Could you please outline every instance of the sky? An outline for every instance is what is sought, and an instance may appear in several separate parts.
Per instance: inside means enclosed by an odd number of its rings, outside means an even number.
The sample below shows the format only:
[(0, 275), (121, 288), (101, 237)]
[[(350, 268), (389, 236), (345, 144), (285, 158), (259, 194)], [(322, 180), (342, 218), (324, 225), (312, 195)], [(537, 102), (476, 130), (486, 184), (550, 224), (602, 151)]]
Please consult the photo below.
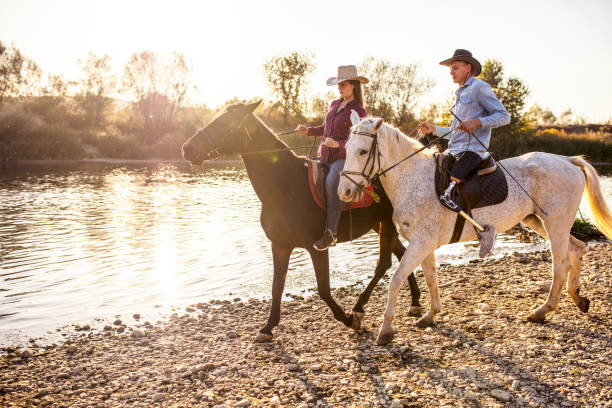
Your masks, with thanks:
[(435, 82), (435, 86), (422, 97), (422, 104), (446, 102), (456, 87), (451, 80), (447, 68), (437, 64), (459, 48), (469, 49), (481, 63), (492, 58), (503, 62), (506, 75), (520, 78), (531, 90), (529, 101), (550, 109), (557, 115), (569, 108), (592, 123), (612, 119), (612, 0), (564, 1), (447, 1), (437, 0), (419, 1), (318, 1), (263, 0), (231, 1), (163, 1), (0, 0), (0, 41), (15, 46), (39, 64), (43, 71), (75, 79), (81, 74), (78, 59), (85, 59), (88, 52), (111, 55), (113, 67), (119, 74), (132, 53), (145, 50), (163, 53), (178, 51), (192, 61), (194, 81), (199, 89), (193, 100), (214, 107), (235, 96), (245, 100), (259, 95), (270, 99), (262, 67), (267, 58), (294, 50), (311, 52), (315, 56), (316, 70), (310, 78), (309, 89), (312, 94), (336, 90), (325, 85), (326, 79), (336, 75), (338, 65), (359, 64), (368, 55), (402, 64), (418, 63), (422, 74)]

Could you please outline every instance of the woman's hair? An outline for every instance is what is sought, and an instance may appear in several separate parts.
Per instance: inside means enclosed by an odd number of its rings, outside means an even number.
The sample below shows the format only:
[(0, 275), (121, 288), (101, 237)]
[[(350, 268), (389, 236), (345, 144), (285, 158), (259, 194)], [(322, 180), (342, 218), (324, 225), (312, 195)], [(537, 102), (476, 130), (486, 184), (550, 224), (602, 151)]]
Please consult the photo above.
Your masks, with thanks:
[(364, 108), (365, 110), (365, 107), (363, 99), (362, 87), (360, 82), (356, 80), (350, 80), (349, 82), (354, 86), (353, 95), (354, 99), (358, 101)]

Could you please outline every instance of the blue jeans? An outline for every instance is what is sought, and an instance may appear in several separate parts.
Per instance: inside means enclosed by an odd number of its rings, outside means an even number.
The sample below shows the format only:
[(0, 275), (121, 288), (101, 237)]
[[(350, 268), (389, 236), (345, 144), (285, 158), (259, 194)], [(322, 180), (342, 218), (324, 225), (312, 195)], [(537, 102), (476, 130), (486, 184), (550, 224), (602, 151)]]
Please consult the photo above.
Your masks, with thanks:
[(327, 226), (336, 236), (343, 203), (339, 198), (337, 191), (338, 189), (340, 178), (340, 173), (344, 166), (345, 159), (339, 159), (329, 164), (329, 172), (325, 181), (326, 188)]

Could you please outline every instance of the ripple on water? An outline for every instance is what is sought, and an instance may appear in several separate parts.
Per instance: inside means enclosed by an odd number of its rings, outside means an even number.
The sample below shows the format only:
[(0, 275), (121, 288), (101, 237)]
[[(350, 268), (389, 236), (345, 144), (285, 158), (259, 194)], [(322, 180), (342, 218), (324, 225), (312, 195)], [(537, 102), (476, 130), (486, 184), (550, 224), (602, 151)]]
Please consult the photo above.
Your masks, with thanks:
[[(184, 165), (163, 164), (137, 165), (87, 163), (51, 166), (24, 166), (0, 175), (0, 306), (1, 342), (13, 342), (21, 336), (38, 336), (48, 330), (70, 322), (87, 322), (98, 316), (131, 315), (136, 310), (144, 316), (157, 310), (154, 305), (184, 305), (217, 298), (258, 296), (270, 297), (272, 274), (270, 245), (259, 224), (260, 204), (242, 167), (211, 164), (195, 171)], [(335, 287), (366, 278), (372, 274), (377, 260), (377, 236), (371, 233), (348, 244), (335, 247), (331, 252), (331, 284)], [(296, 293), (316, 286), (309, 255), (305, 250), (297, 249), (291, 257), (285, 292)], [(445, 262), (476, 255), (476, 249), (455, 243), (436, 251), (439, 261)], [(608, 197), (612, 197), (612, 178), (603, 179), (603, 187)], [(521, 244), (500, 241), (500, 246), (510, 250), (520, 248)]]

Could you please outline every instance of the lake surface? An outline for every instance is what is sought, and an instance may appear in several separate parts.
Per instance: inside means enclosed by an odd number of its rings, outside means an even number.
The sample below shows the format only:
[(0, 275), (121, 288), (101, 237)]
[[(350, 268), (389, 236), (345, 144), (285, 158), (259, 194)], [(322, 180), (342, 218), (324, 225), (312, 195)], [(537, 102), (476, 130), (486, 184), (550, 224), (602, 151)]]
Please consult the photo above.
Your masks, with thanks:
[[(22, 343), (29, 338), (54, 333), (56, 327), (76, 323), (104, 324), (119, 315), (126, 321), (134, 313), (140, 313), (144, 319), (153, 320), (172, 306), (183, 307), (197, 302), (226, 298), (269, 297), (271, 292), (272, 268), (270, 245), (259, 224), (260, 203), (254, 193), (241, 163), (213, 163), (196, 170), (183, 163), (135, 164), (81, 162), (75, 163), (19, 165), (0, 174), (0, 344)], [(377, 260), (377, 236), (372, 233), (350, 243), (331, 249), (331, 278), (334, 287), (364, 279), (371, 275)], [(297, 294), (315, 287), (316, 283), (308, 255), (304, 250), (296, 250), (292, 256), (285, 292)], [(437, 251), (437, 262), (462, 262), (477, 255), (476, 247), (460, 243), (446, 246)], [(498, 252), (532, 249), (533, 245), (526, 245), (501, 237), (498, 241)], [(608, 202), (612, 204), (612, 178), (604, 175), (603, 182)]]

